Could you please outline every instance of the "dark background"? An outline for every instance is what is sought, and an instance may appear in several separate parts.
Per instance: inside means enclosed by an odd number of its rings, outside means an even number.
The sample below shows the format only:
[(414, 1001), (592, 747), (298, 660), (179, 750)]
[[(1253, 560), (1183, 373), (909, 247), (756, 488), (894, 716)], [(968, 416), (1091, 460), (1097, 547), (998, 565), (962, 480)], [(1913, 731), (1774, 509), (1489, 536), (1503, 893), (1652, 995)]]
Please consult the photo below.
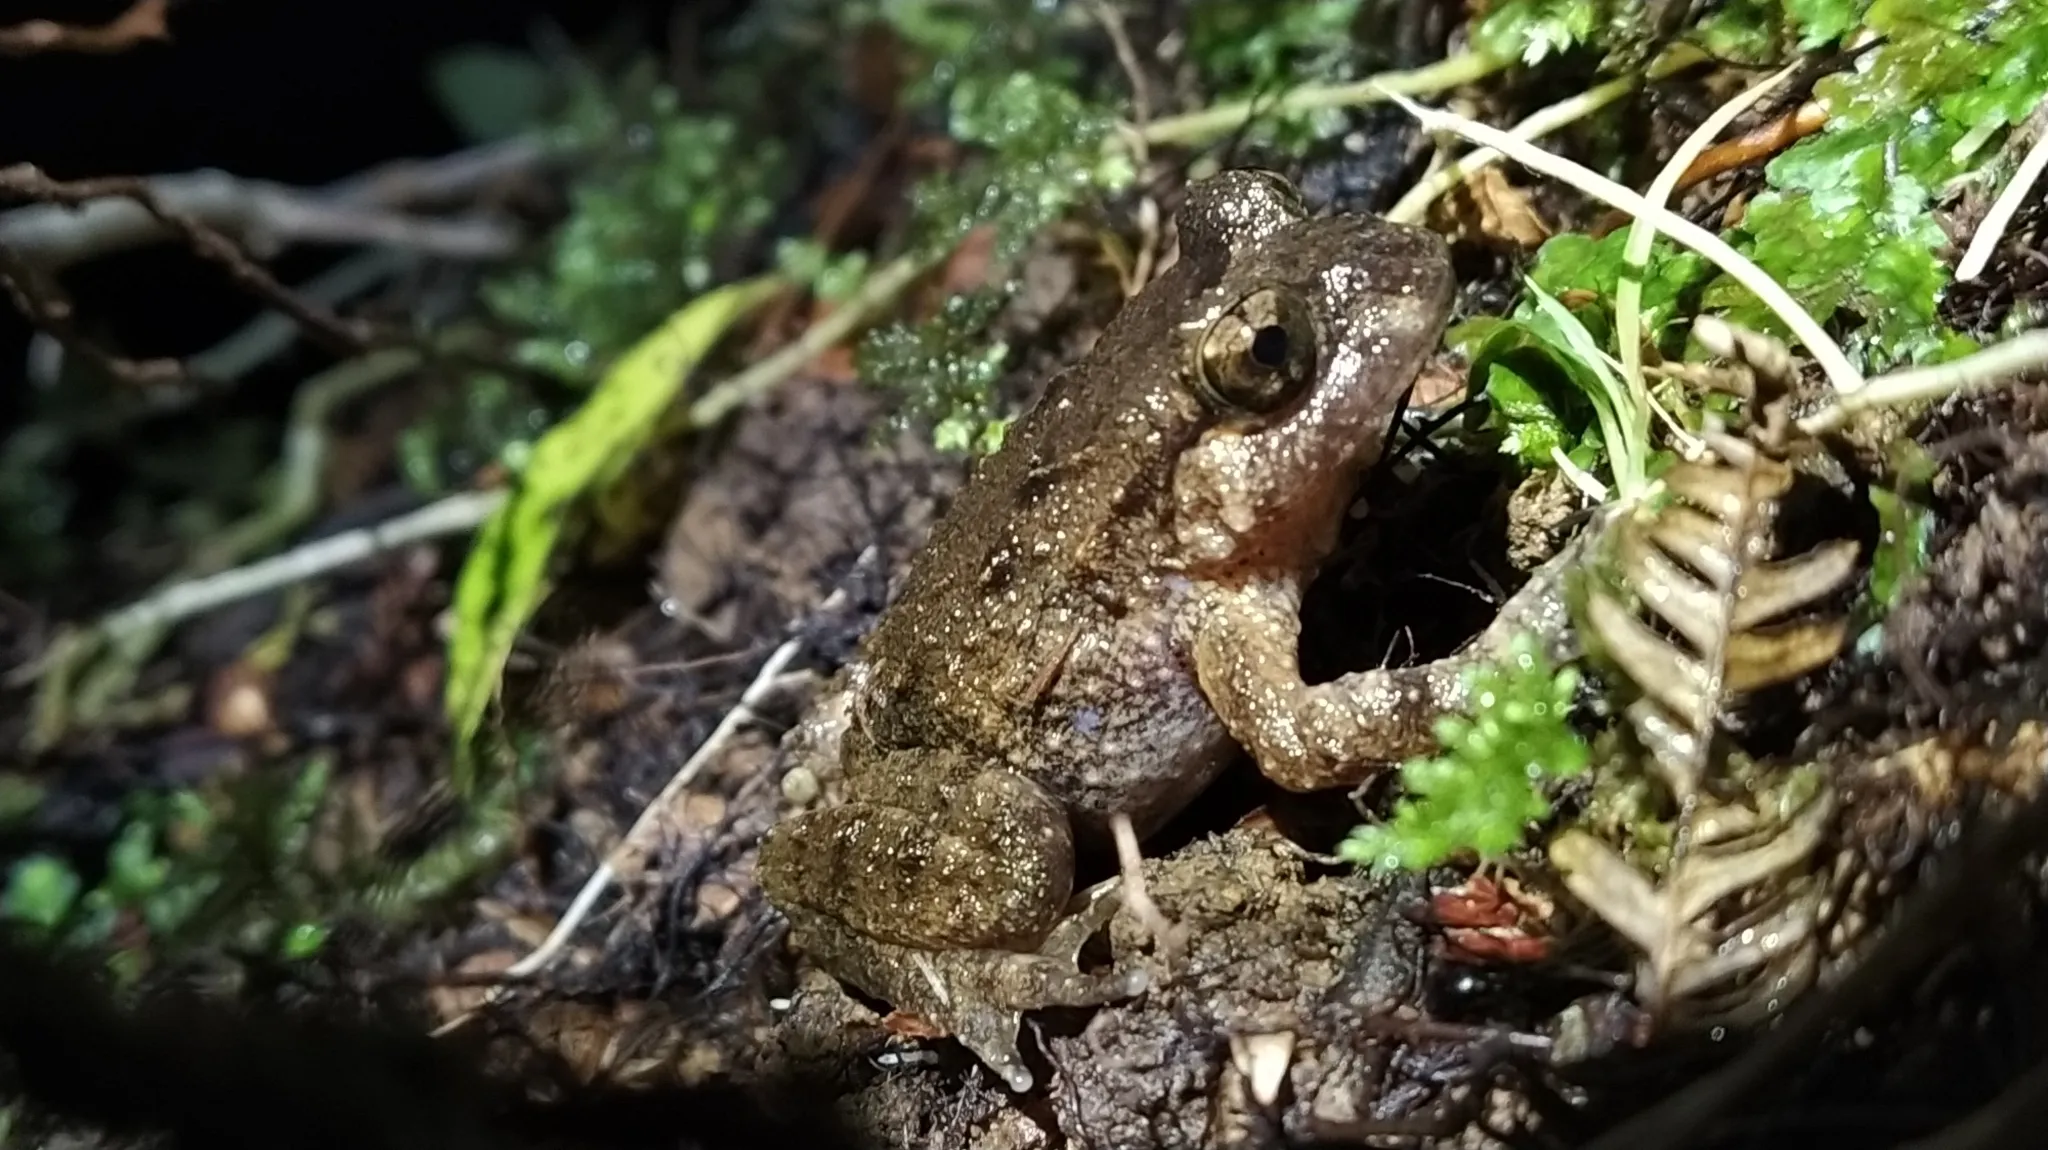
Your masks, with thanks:
[[(575, 41), (622, 22), (640, 25), (656, 46), (672, 4), (556, 0), (173, 0), (169, 19), (174, 39), (107, 56), (54, 53), (0, 59), (0, 163), (33, 162), (58, 178), (171, 173), (206, 167), (294, 184), (321, 184), (391, 159), (443, 154), (464, 145), (435, 102), (427, 80), (430, 61), (449, 48), (478, 41), (528, 47), (536, 25), (548, 20)], [(63, 278), (86, 322), (111, 331), (121, 351), (137, 356), (186, 354), (207, 347), (253, 313), (252, 301), (215, 269), (173, 244), (76, 267)], [(0, 312), (0, 427), (21, 418), (22, 359), (30, 330), (10, 306)], [(69, 24), (101, 24), (125, 10), (128, 0), (0, 2), (0, 25), (41, 18)], [(298, 250), (273, 265), (287, 284), (312, 274), (337, 257), (334, 251)]]

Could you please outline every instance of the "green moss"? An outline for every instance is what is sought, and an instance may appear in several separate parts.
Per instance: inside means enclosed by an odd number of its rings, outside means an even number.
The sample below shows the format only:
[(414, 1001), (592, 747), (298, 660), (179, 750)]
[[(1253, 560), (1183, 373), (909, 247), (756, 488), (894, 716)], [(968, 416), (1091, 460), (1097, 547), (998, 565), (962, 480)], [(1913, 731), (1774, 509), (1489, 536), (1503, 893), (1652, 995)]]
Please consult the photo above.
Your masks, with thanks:
[[(1948, 240), (1933, 214), (1950, 187), (1985, 161), (1984, 145), (2048, 97), (2048, 24), (2026, 3), (1992, 8), (1962, 0), (1882, 0), (1868, 5), (1813, 0), (1789, 6), (1812, 42), (1823, 43), (1864, 25), (1885, 37), (1848, 71), (1823, 79), (1814, 91), (1831, 116), (1826, 130), (1779, 155), (1765, 169), (1769, 189), (1752, 200), (1736, 235), (1740, 247), (1824, 321), (1843, 314), (1855, 317), (1844, 344), (1870, 370), (1956, 358), (1975, 345), (1940, 322), (1937, 308), (1949, 283)], [(1723, 278), (1709, 288), (1705, 303), (1737, 322), (1772, 332), (1783, 330), (1745, 291)]]
[(1342, 858), (1379, 869), (1420, 870), (1463, 854), (1495, 859), (1521, 844), (1529, 826), (1551, 814), (1546, 789), (1554, 782), (1581, 774), (1588, 762), (1588, 748), (1568, 721), (1580, 677), (1573, 668), (1553, 669), (1531, 636), (1518, 636), (1505, 659), (1467, 672), (1471, 714), (1440, 719), (1435, 730), (1444, 753), (1404, 764), (1400, 772), (1405, 795), (1387, 822), (1356, 828), (1339, 848)]
[(861, 344), (857, 361), (863, 380), (895, 397), (894, 426), (926, 428), (941, 451), (988, 453), (1000, 446), (1007, 423), (997, 412), (995, 388), (1008, 357), (1008, 344), (986, 338), (987, 330), (1008, 296), (1005, 290), (986, 290), (949, 299), (938, 316), (919, 324), (898, 324), (873, 331)]

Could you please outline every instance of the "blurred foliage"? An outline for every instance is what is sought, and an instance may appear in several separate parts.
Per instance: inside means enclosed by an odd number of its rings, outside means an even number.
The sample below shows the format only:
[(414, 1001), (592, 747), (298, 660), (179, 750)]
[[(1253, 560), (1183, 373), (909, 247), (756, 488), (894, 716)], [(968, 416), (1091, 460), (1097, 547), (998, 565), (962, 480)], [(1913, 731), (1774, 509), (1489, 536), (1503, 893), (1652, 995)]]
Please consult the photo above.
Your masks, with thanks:
[(123, 981), (134, 981), (154, 962), (173, 961), (189, 951), (226, 941), (239, 951), (281, 958), (303, 957), (321, 934), (313, 878), (302, 862), (311, 824), (329, 779), (326, 761), (317, 758), (295, 774), (263, 773), (241, 779), (210, 796), (188, 790), (132, 793), (125, 799), (123, 821), (90, 887), (66, 859), (47, 853), (32, 854), (14, 863), (0, 905), (0, 917), (65, 947), (106, 950), (111, 970)]
[(1134, 173), (1126, 153), (1103, 147), (1114, 119), (1106, 108), (1091, 104), (1078, 92), (1026, 71), (1005, 76), (963, 76), (949, 99), (949, 128), (955, 139), (980, 149), (980, 155), (953, 172), (925, 181), (915, 193), (914, 208), (921, 243), (931, 250), (949, 250), (977, 225), (993, 227), (996, 237), (995, 259), (1000, 263), (1015, 258), (1042, 228), (1089, 200), (1127, 185)]
[(460, 487), (493, 461), (515, 472), (523, 468), (535, 438), (546, 430), (556, 413), (525, 381), (497, 372), (480, 371), (471, 374), (460, 387), (438, 390), (421, 412), (400, 433), (397, 447), (399, 472), (416, 491), (438, 494)]
[(551, 132), (555, 144), (584, 158), (570, 192), (571, 213), (552, 237), (546, 267), (523, 269), (486, 284), (483, 299), (499, 317), (531, 333), (517, 346), (520, 361), (569, 383), (592, 384), (615, 358), (688, 301), (738, 272), (790, 190), (792, 172), (782, 143), (750, 133), (735, 114), (686, 110), (676, 90), (654, 81), (650, 63), (615, 85), (584, 79), (575, 86), (564, 120)]
[[(1073, 23), (1074, 6), (1002, 1), (993, 7), (939, 2), (875, 4), (872, 11), (931, 65), (911, 83), (908, 98), (931, 100), (944, 109), (949, 135), (969, 149), (967, 159), (955, 169), (926, 178), (913, 192), (911, 232), (923, 258), (939, 260), (977, 227), (992, 229), (997, 273), (1012, 264), (1046, 226), (1127, 186), (1136, 174), (1127, 151), (1113, 144), (1119, 93), (1103, 79), (1115, 73), (1095, 23)], [(1020, 285), (1001, 273), (990, 286), (946, 302), (930, 320), (884, 327), (864, 340), (859, 355), (863, 379), (895, 399), (895, 424), (925, 427), (940, 450), (986, 452), (998, 446), (1008, 422), (994, 391), (1007, 359), (1008, 346), (989, 337), (989, 326)], [(1094, 44), (1090, 69), (1091, 55), (1074, 50), (1081, 39)]]
[[(299, 961), (316, 956), (338, 921), (365, 916), (388, 922), (402, 922), (501, 865), (517, 836), (516, 798), (539, 762), (530, 747), (526, 762), (468, 807), (449, 806), (434, 841), (402, 858), (391, 858), (364, 834), (344, 832), (345, 813), (332, 809), (331, 763), (323, 756), (210, 784), (203, 790), (139, 791), (126, 796), (120, 828), (89, 883), (72, 860), (52, 853), (31, 853), (13, 862), (0, 895), (0, 920), (63, 948), (102, 953), (117, 980), (130, 985), (151, 969), (220, 949), (261, 961)], [(31, 806), (0, 812), (0, 824), (32, 818)]]

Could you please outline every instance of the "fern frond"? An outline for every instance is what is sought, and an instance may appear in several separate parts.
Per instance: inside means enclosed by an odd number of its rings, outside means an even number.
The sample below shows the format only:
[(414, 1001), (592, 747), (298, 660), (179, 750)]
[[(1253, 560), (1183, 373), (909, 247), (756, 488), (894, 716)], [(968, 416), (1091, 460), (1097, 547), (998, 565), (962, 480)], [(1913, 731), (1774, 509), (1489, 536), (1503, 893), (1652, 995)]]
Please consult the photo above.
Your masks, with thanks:
[(1816, 609), (1847, 584), (1857, 568), (1858, 544), (1841, 539), (1789, 557), (1770, 554), (1776, 522), (1797, 475), (1787, 457), (1801, 445), (1786, 410), (1785, 383), (1792, 364), (1781, 347), (1747, 333), (1712, 332), (1714, 350), (1737, 361), (1726, 388), (1750, 400), (1750, 421), (1739, 435), (1714, 422), (1703, 431), (1703, 457), (1678, 462), (1662, 477), (1660, 498), (1643, 501), (1613, 527), (1608, 581), (1592, 580), (1583, 610), (1590, 638), (1639, 696), (1624, 709), (1646, 769), (1667, 792), (1676, 817), (1671, 855), (1659, 875), (1644, 874), (1610, 845), (1581, 830), (1554, 838), (1549, 851), (1569, 890), (1638, 951), (1637, 996), (1658, 1018), (1738, 1022), (1774, 1010), (1811, 980), (1818, 963), (1823, 888), (1810, 863), (1825, 839), (1836, 807), (1833, 792), (1810, 775), (1756, 788), (1728, 785), (1721, 721), (1751, 693), (1807, 675), (1834, 659), (1847, 635), (1845, 619)]

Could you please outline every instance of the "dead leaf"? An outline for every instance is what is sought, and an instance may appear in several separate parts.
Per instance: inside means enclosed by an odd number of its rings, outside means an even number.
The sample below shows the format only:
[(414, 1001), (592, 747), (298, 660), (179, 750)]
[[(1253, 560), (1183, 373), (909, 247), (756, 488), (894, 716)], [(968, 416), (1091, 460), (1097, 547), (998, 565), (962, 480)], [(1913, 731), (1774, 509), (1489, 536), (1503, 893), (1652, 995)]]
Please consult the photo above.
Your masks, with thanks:
[(1551, 231), (1536, 212), (1526, 191), (1510, 183), (1505, 173), (1497, 166), (1489, 166), (1473, 174), (1462, 186), (1458, 198), (1464, 209), (1458, 213), (1465, 217), (1462, 230), (1471, 238), (1480, 239), (1494, 246), (1533, 250), (1549, 238)]
[(1446, 364), (1431, 362), (1419, 375), (1410, 395), (1410, 406), (1417, 409), (1432, 412), (1447, 410), (1466, 398), (1466, 375)]

